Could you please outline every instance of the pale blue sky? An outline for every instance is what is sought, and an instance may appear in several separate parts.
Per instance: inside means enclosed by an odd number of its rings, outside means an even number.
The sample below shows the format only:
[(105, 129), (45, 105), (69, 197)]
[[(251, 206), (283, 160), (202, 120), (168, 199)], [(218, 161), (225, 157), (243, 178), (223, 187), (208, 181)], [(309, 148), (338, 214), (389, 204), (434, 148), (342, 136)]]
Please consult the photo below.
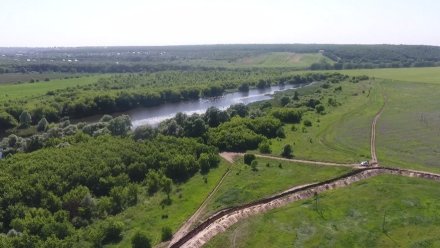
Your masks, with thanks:
[(366, 0), (362, 1), (350, 0), (174, 0), (0, 0), (0, 46), (88, 46), (206, 44), (255, 43), (304, 43), (409, 44), (419, 44), (440, 45), (440, 0)]

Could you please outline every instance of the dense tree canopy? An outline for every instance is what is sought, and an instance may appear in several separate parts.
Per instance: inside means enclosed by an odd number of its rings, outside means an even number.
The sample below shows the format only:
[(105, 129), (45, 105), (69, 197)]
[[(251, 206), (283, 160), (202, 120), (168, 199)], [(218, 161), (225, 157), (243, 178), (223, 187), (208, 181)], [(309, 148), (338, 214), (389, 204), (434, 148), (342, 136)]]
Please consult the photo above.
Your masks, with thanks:
[[(51, 237), (62, 240), (72, 234), (76, 228), (86, 226), (96, 219), (102, 218), (110, 214), (115, 214), (136, 203), (138, 191), (137, 183), (150, 179), (154, 181), (150, 175), (155, 172), (175, 181), (183, 181), (189, 178), (203, 166), (204, 170), (217, 166), (219, 162), (215, 148), (199, 143), (195, 140), (186, 138), (177, 138), (160, 136), (153, 140), (140, 143), (128, 138), (116, 138), (108, 136), (101, 136), (96, 138), (89, 137), (73, 146), (62, 148), (48, 148), (27, 154), (17, 154), (8, 159), (0, 161), (1, 172), (0, 177), (0, 206), (2, 211), (0, 213), (1, 231), (5, 233), (12, 229), (20, 233), (37, 238), (42, 241), (46, 241)], [(170, 186), (162, 186), (168, 193)]]

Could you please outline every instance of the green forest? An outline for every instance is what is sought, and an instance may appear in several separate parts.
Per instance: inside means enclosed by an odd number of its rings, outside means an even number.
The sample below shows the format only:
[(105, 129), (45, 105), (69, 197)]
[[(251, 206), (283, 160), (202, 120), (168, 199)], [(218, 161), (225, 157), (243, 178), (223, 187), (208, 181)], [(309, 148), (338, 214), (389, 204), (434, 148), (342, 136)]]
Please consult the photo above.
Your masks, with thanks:
[[(440, 48), (433, 46), (411, 45), (343, 45), (321, 44), (288, 44), (268, 45), (217, 45), (195, 46), (139, 47), (110, 47), (104, 48), (88, 47), (53, 49), (41, 48), (0, 48), (0, 53), (6, 56), (0, 57), (0, 73), (25, 73), (34, 72), (45, 73), (49, 72), (70, 73), (116, 73), (139, 72), (152, 72), (168, 70), (191, 70), (203, 68), (225, 69), (228, 64), (238, 62), (243, 59), (254, 58), (264, 54), (272, 53), (323, 54), (327, 59), (298, 69), (340, 69), (418, 67), (438, 66), (440, 62)], [(279, 67), (287, 67), (280, 62)], [(328, 60), (335, 61), (328, 64)]]
[[(269, 73), (242, 71), (212, 72), (172, 72), (148, 74), (132, 74), (109, 77), (92, 84), (57, 90), (34, 98), (19, 98), (3, 103), (2, 127), (10, 127), (8, 135), (1, 140), (2, 154), (5, 158), (0, 161), (0, 200), (1, 244), (7, 247), (74, 247), (79, 244), (90, 247), (99, 247), (121, 241), (124, 223), (107, 219), (137, 204), (142, 199), (153, 197), (160, 192), (165, 195), (160, 204), (164, 208), (174, 203), (170, 194), (197, 174), (207, 175), (220, 164), (219, 151), (243, 151), (259, 149), (263, 153), (271, 153), (269, 140), (285, 138), (284, 124), (300, 124), (305, 111), (325, 115), (325, 106), (333, 102), (321, 103), (319, 95), (327, 91), (338, 91), (340, 82), (350, 80), (355, 83), (369, 78), (350, 77), (337, 73), (295, 73), (275, 71)], [(68, 119), (92, 113), (110, 113), (139, 106), (150, 106), (187, 99), (220, 95), (226, 91), (247, 90), (251, 88), (262, 88), (275, 84), (294, 84), (307, 83), (319, 80), (318, 95), (301, 96), (295, 91), (279, 99), (250, 106), (238, 103), (223, 111), (211, 106), (204, 114), (187, 115), (179, 113), (173, 118), (163, 122), (157, 127), (141, 126), (133, 130), (130, 118), (126, 115), (118, 116), (105, 115), (97, 123), (73, 122)], [(291, 145), (287, 144), (282, 156), (291, 157), (293, 152)], [(172, 234), (168, 227), (162, 230), (163, 240), (169, 239)], [(138, 234), (137, 239), (149, 240), (148, 234)], [(78, 106), (84, 107), (76, 112), (68, 112)], [(303, 125), (309, 125), (307, 119)]]

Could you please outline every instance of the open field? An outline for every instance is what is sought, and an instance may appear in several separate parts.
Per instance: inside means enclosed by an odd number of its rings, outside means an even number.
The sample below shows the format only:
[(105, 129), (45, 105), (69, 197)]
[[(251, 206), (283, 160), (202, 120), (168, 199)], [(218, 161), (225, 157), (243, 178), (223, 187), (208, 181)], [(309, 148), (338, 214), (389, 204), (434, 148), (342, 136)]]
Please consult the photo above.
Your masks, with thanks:
[(414, 83), (418, 82), (423, 83), (440, 83), (440, 67), (429, 67), (427, 68), (404, 68), (382, 69), (373, 69), (351, 70), (343, 70), (337, 72), (343, 73), (349, 75), (366, 75), (378, 78), (396, 80), (400, 81), (404, 81)]
[(277, 68), (308, 69), (313, 63), (325, 63), (332, 64), (335, 62), (319, 53), (302, 53), (280, 52), (272, 52), (270, 53), (265, 53), (257, 55), (247, 56), (231, 60), (213, 60), (201, 59), (177, 61), (172, 63), (183, 64), (188, 64), (193, 66), (210, 67), (240, 68)]
[(440, 84), (414, 83), (389, 81), (384, 84), (384, 89), (388, 97), (387, 105), (379, 123), (377, 148), (379, 160), (383, 159), (382, 165), (405, 167), (440, 172), (440, 111), (438, 107), (440, 104), (440, 98), (437, 96), (440, 91)]
[[(243, 164), (241, 156), (231, 168), (231, 172), (227, 176), (218, 190), (207, 203), (206, 211), (202, 215), (201, 221), (214, 212), (227, 207), (235, 206), (254, 201), (263, 197), (267, 197), (284, 191), (290, 188), (300, 185), (317, 182), (341, 175), (351, 170), (351, 168), (329, 166), (307, 165), (302, 164), (263, 158), (257, 158), (258, 164), (258, 171), (252, 171), (250, 166)], [(282, 168), (279, 168), (280, 163)]]
[(439, 200), (438, 182), (427, 181), (422, 179), (406, 178), (383, 175), (357, 183), (349, 187), (323, 193), (316, 198), (297, 202), (276, 210), (272, 210), (266, 214), (247, 219), (235, 225), (209, 242), (205, 247), (369, 247), (437, 247), (440, 243), (440, 235)]
[(11, 84), (0, 84), (0, 103), (10, 100), (22, 99), (26, 98), (30, 98), (43, 95), (50, 91), (72, 87), (80, 86), (95, 83), (100, 78), (105, 77), (105, 75), (92, 75), (94, 76), (89, 76), (77, 78), (61, 79), (52, 80), (47, 82), (43, 81), (33, 83)]
[[(365, 81), (355, 84), (347, 82), (335, 85), (331, 88), (325, 91), (317, 85), (298, 90), (301, 99), (302, 96), (306, 97), (318, 98), (325, 106), (326, 110), (324, 115), (313, 112), (307, 112), (302, 119), (312, 121), (312, 127), (306, 127), (302, 124), (288, 124), (284, 127), (286, 138), (282, 139), (276, 138), (271, 140), (272, 155), (280, 156), (282, 149), (285, 144), (292, 144), (295, 158), (320, 161), (329, 161), (347, 163), (357, 163), (363, 160), (368, 160), (370, 154), (369, 150), (370, 134), (369, 132), (372, 118), (380, 108), (383, 102), (382, 96), (380, 90), (380, 84), (376, 81), (371, 81)], [(329, 98), (335, 99), (341, 105), (333, 107), (327, 104)], [(284, 95), (293, 95), (293, 91), (281, 94), (274, 100), (276, 101)], [(342, 86), (342, 91), (335, 92), (334, 88)], [(325, 93), (315, 93), (318, 89)]]
[(258, 56), (242, 58), (235, 62), (231, 63), (232, 66), (240, 66), (263, 67), (287, 67), (302, 68), (306, 68), (310, 67), (314, 63), (318, 63), (324, 61), (330, 64), (334, 63), (332, 60), (320, 54), (301, 54), (282, 52), (278, 52), (274, 53), (264, 54)]
[[(440, 153), (440, 112), (438, 108), (440, 101), (438, 95), (440, 91), (440, 68), (409, 68), (407, 69), (388, 69), (344, 71), (344, 73), (355, 75), (365, 74), (377, 77), (376, 81), (381, 81), (381, 90), (387, 97), (387, 104), (378, 124), (377, 142), (378, 158), (382, 165), (397, 167), (403, 167), (440, 172), (440, 164), (438, 160)], [(361, 122), (354, 122), (352, 126), (359, 126)]]
[(86, 76), (86, 74), (56, 73), (6, 73), (4, 74), (0, 74), (0, 84), (19, 83), (26, 83), (32, 80), (37, 81), (35, 80), (43, 81), (58, 79), (63, 79), (79, 77)]

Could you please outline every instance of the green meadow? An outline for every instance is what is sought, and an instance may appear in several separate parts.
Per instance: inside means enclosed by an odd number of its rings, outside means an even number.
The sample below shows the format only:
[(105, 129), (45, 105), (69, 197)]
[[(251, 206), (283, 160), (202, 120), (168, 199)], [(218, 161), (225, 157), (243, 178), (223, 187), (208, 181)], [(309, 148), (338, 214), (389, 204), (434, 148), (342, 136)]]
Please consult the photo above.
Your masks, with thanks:
[(440, 198), (439, 183), (422, 179), (407, 178), (387, 175), (383, 175), (360, 182), (345, 188), (330, 191), (320, 194), (317, 198), (300, 201), (242, 221), (212, 239), (205, 247), (213, 248), (218, 247), (438, 247), (440, 243)]
[(56, 79), (48, 81), (42, 81), (31, 83), (27, 82), (18, 84), (0, 84), (0, 103), (10, 100), (24, 99), (28, 99), (46, 94), (48, 91), (52, 91), (62, 89), (90, 84), (97, 82), (99, 78), (106, 77), (106, 75), (94, 75), (90, 76), (84, 76), (77, 78), (60, 79)]
[(235, 206), (250, 202), (282, 192), (293, 187), (323, 181), (349, 172), (352, 168), (301, 164), (271, 159), (259, 158), (255, 159), (258, 163), (257, 170), (253, 170), (250, 166), (243, 163), (243, 158), (239, 157), (231, 167), (231, 171), (224, 180), (219, 188), (207, 203), (207, 207), (202, 215), (202, 219), (206, 218), (213, 213), (223, 208)]

